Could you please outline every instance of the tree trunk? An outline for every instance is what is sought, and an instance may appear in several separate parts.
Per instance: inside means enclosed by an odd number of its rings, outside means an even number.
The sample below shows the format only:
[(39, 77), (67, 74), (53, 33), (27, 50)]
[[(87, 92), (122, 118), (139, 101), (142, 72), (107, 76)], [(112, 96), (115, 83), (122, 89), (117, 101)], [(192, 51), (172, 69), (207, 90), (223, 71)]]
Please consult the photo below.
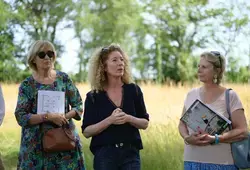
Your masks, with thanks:
[(157, 73), (157, 77), (156, 79), (158, 84), (161, 84), (163, 81), (162, 64), (162, 60), (161, 47), (160, 42), (159, 44), (157, 39), (156, 44), (156, 61)]

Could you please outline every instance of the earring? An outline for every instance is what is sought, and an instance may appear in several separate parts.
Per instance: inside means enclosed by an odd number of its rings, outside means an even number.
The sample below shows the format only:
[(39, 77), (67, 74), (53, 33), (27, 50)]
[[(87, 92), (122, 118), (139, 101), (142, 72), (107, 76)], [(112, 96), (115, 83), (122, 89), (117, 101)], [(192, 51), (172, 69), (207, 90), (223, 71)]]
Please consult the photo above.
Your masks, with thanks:
[(217, 84), (216, 83), (218, 82), (218, 78), (216, 74), (215, 74), (213, 78), (213, 83)]

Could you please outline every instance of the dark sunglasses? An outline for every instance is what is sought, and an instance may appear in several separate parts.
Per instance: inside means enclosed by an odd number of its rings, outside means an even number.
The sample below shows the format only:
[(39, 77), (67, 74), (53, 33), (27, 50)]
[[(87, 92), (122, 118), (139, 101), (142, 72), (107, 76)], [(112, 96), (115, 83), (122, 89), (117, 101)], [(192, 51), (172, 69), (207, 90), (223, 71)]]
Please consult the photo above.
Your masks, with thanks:
[(109, 48), (107, 47), (103, 47), (101, 51), (103, 53), (104, 53), (109, 51)]
[(216, 51), (210, 51), (210, 53), (218, 57), (219, 59), (220, 65), (220, 69), (222, 66), (222, 61), (220, 52)]
[(46, 56), (46, 55), (50, 58), (51, 58), (55, 57), (55, 53), (54, 52), (49, 50), (49, 51), (46, 52), (46, 53), (42, 51), (37, 53), (37, 55), (40, 59), (44, 59)]

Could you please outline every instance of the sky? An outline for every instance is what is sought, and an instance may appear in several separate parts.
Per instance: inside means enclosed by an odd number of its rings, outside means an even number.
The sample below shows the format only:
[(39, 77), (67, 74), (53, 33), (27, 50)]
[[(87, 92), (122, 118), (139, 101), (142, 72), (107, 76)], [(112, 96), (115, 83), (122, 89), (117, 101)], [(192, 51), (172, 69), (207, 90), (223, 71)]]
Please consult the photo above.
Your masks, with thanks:
[(78, 61), (77, 54), (80, 47), (79, 41), (78, 40), (74, 38), (74, 31), (71, 29), (64, 30), (65, 31), (58, 32), (58, 37), (60, 37), (60, 41), (64, 44), (65, 44), (65, 53), (64, 53), (57, 59), (60, 64), (61, 64), (62, 68), (61, 72), (62, 71), (68, 73), (77, 73), (78, 71)]

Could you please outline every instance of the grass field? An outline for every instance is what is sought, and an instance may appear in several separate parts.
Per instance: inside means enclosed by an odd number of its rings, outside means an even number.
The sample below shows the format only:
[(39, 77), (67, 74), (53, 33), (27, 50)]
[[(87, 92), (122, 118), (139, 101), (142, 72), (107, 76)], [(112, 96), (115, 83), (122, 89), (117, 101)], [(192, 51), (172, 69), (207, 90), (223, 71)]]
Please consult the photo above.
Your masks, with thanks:
[[(150, 116), (150, 121), (149, 128), (146, 130), (141, 132), (144, 148), (141, 152), (142, 170), (178, 170), (183, 168), (182, 162), (183, 148), (183, 142), (178, 134), (177, 125), (182, 110), (184, 98), (186, 94), (192, 87), (190, 86), (179, 87), (165, 86), (160, 86), (148, 84), (141, 86), (144, 96), (147, 109)], [(16, 169), (17, 155), (18, 155), (20, 140), (20, 134), (21, 128), (17, 123), (14, 116), (14, 110), (16, 105), (18, 89), (18, 85), (11, 84), (13, 85), (2, 85), (6, 104), (6, 115), (2, 127), (0, 127), (0, 151), (7, 170)], [(249, 120), (250, 102), (250, 85), (227, 85), (227, 87), (233, 88), (239, 95), (243, 103), (247, 120)], [(86, 139), (80, 134), (82, 138), (84, 154), (88, 170), (92, 170), (92, 155), (89, 150), (89, 142), (91, 141)], [(86, 92), (89, 90), (89, 85), (84, 84), (77, 85), (84, 101)], [(80, 132), (81, 122), (75, 122)]]

